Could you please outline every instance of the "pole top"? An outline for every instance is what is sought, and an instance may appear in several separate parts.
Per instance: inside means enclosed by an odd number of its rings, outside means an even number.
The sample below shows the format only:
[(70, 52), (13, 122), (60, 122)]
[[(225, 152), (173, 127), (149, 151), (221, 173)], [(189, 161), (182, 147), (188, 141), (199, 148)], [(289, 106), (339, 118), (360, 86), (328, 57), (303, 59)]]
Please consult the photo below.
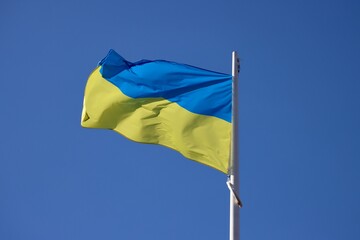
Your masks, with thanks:
[(232, 51), (232, 59), (234, 64), (236, 68), (237, 69), (233, 69), (233, 74), (234, 76), (234, 72), (235, 70), (238, 74), (240, 71), (240, 61), (238, 56), (237, 51), (233, 50), (235, 51)]
[(240, 61), (238, 57), (238, 55), (236, 51), (233, 51), (232, 54), (232, 63), (233, 61), (232, 70), (232, 76), (237, 78), (237, 76), (240, 71)]

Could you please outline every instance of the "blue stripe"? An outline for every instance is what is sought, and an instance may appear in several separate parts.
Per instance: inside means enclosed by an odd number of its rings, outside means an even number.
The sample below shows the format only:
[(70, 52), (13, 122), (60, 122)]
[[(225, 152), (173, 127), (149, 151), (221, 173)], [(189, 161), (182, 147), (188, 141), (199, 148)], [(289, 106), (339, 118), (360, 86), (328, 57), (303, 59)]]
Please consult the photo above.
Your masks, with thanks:
[(126, 95), (132, 98), (155, 98), (160, 97), (176, 103), (182, 107), (194, 113), (218, 117), (226, 121), (231, 122), (231, 103), (232, 79), (231, 75), (219, 73), (187, 65), (161, 60), (150, 61), (148, 60), (143, 60), (133, 63), (128, 61), (123, 58), (113, 50), (110, 50), (108, 54), (99, 64), (101, 67), (100, 71), (103, 77), (115, 85)]

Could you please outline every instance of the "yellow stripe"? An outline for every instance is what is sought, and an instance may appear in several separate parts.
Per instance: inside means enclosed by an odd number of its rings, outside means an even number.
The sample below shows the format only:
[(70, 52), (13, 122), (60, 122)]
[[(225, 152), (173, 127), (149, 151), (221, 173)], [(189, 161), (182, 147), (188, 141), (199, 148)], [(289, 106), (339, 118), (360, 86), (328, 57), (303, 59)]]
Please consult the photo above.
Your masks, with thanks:
[(89, 128), (97, 128), (112, 129), (117, 132), (134, 141), (144, 143), (159, 144), (173, 149), (190, 159), (212, 167), (227, 174), (228, 167), (230, 147), (231, 123), (215, 117), (195, 114), (181, 107), (177, 104), (161, 98), (145, 98), (133, 99), (123, 94), (118, 88), (108, 81), (102, 78), (98, 67), (90, 76), (85, 91), (84, 104), (83, 108), (81, 126)]

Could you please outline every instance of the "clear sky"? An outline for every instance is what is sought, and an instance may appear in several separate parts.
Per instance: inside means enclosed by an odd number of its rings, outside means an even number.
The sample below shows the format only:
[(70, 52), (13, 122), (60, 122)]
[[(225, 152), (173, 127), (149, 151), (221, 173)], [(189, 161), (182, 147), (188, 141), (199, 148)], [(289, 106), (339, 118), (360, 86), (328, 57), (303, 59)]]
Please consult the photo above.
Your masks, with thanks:
[(184, 63), (220, 72), (231, 73), (231, 50), (237, 50), (241, 59), (240, 88), (240, 153), (241, 197), (245, 207), (241, 211), (241, 237), (247, 240), (271, 239), (276, 240), (324, 239), (329, 240), (360, 240), (360, 21), (360, 2), (355, 0), (253, 0), (249, 1), (221, 0), (167, 0), (37, 1), (14, 0), (0, 2), (0, 129), (0, 240), (77, 240), (120, 239), (141, 240), (228, 239), (229, 196), (225, 175), (213, 169), (185, 159), (178, 153), (164, 147), (134, 143), (111, 131), (84, 129), (79, 126), (84, 88), (89, 74), (111, 47), (130, 61), (144, 59), (162, 59)]

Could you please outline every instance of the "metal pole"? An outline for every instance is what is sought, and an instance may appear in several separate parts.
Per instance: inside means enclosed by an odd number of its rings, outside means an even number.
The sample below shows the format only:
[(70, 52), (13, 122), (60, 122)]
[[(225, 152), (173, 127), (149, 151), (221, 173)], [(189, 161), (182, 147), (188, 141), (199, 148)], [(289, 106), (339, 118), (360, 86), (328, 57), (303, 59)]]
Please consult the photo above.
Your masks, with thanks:
[[(231, 151), (231, 155), (229, 171), (229, 181), (233, 186), (238, 195), (239, 193), (239, 166), (238, 137), (238, 101), (238, 76), (240, 67), (239, 64), (239, 60), (236, 51), (232, 51), (232, 75), (233, 79), (232, 88), (232, 132)], [(240, 215), (239, 206), (236, 199), (230, 191), (230, 240), (240, 240)]]

